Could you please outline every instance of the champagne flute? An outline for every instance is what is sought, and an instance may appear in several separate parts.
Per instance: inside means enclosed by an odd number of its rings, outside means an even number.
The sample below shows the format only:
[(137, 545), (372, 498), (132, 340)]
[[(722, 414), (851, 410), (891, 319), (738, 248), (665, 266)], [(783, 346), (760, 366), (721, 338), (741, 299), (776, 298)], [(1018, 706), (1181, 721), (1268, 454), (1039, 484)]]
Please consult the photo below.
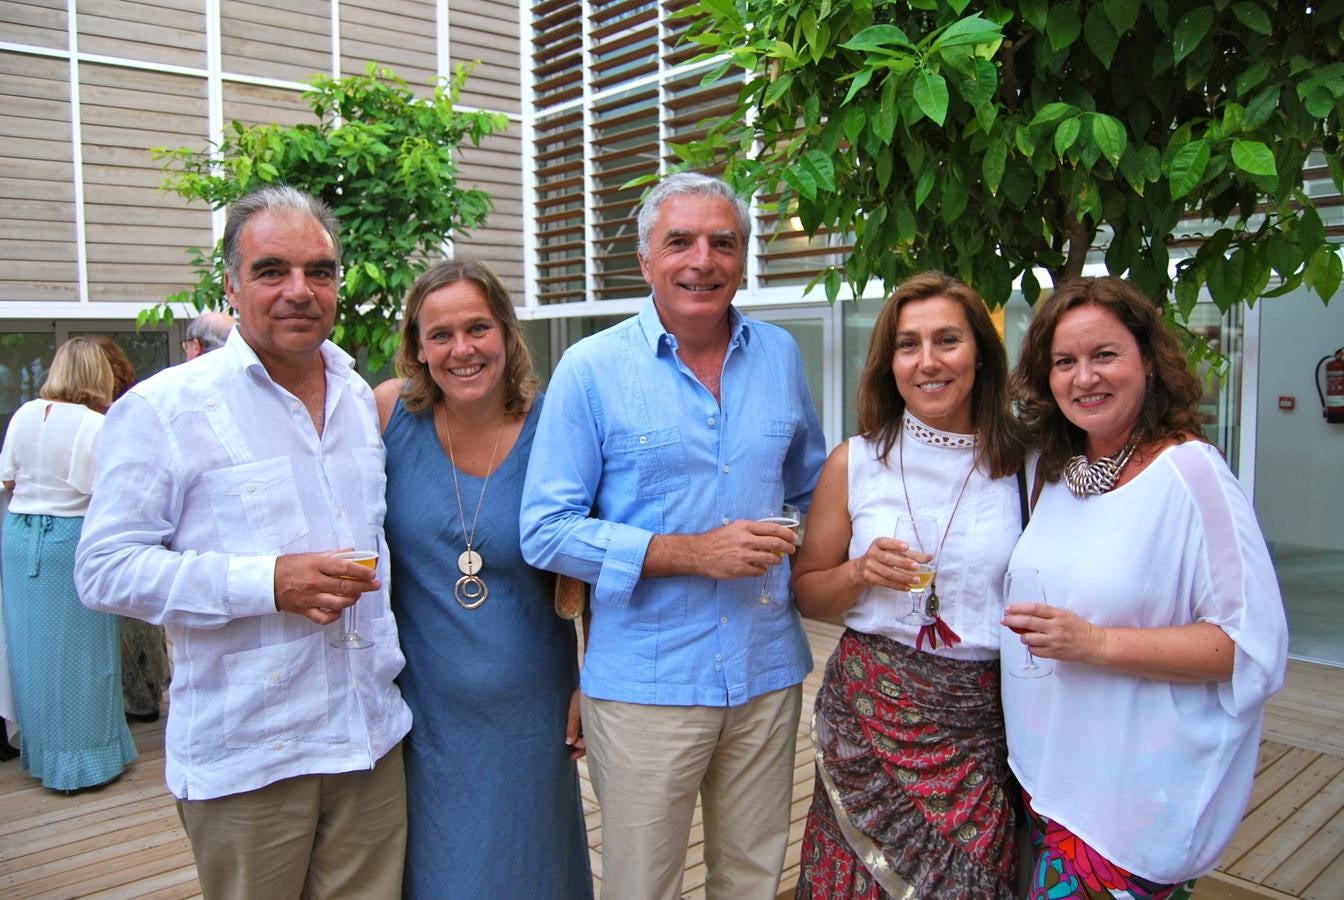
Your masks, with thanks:
[[(356, 622), (356, 609), (358, 598), (345, 609), (342, 615), (343, 634), (330, 642), (331, 646), (344, 650), (362, 649), (374, 646), (374, 642), (364, 638), (358, 632)], [(334, 558), (348, 560), (376, 571), (381, 549), (381, 541), (376, 532), (372, 539), (372, 549), (343, 551), (333, 554)]]
[(941, 535), (936, 517), (924, 514), (898, 516), (894, 537), (908, 545), (910, 553), (919, 553), (930, 557), (926, 562), (917, 562), (913, 574), (916, 581), (908, 590), (911, 600), (910, 611), (897, 620), (905, 625), (918, 626), (934, 624), (935, 618), (926, 614), (923, 599), (933, 580), (933, 554), (928, 551), (935, 546)]
[[(775, 514), (761, 518), (759, 521), (771, 524), (780, 525), (797, 533), (801, 520), (800, 510), (796, 506), (789, 504), (783, 504)], [(773, 571), (779, 566), (772, 566), (767, 568), (762, 580), (758, 603), (764, 607), (772, 602), (771, 586)], [(784, 554), (778, 551), (776, 555), (782, 561)]]
[[(1005, 576), (1004, 598), (1005, 606), (1011, 603), (1045, 603), (1045, 596), (1038, 570), (1030, 568), (1016, 568), (1007, 572)], [(1008, 670), (1010, 675), (1021, 678), (1039, 678), (1050, 674), (1054, 668), (1049, 662), (1038, 662), (1031, 652), (1030, 647), (1024, 644), (1025, 663), (1010, 665)], [(1010, 629), (1020, 636), (1024, 631), (1014, 628)]]

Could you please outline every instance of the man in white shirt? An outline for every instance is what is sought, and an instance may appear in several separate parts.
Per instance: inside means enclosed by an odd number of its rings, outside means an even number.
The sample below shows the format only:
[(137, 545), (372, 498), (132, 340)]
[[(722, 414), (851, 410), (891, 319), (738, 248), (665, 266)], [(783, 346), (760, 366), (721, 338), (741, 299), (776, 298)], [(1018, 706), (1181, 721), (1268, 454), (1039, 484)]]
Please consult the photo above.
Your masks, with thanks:
[[(112, 408), (105, 423), (92, 499), (77, 557), (76, 582), (85, 606), (166, 625), (175, 663), (166, 736), (166, 779), (193, 847), (205, 897), (400, 897), (405, 837), (405, 795), (400, 742), (412, 719), (393, 680), (404, 665), (384, 583), (386, 554), (375, 571), (330, 554), (339, 548), (381, 548), (385, 476), (374, 398), (347, 354), (325, 340), (333, 328), (340, 277), (340, 246), (336, 220), (321, 202), (288, 187), (268, 187), (231, 206), (224, 235), (225, 291), (240, 320), (223, 348), (139, 383)], [(375, 646), (342, 650), (341, 610), (357, 602), (358, 631)]]

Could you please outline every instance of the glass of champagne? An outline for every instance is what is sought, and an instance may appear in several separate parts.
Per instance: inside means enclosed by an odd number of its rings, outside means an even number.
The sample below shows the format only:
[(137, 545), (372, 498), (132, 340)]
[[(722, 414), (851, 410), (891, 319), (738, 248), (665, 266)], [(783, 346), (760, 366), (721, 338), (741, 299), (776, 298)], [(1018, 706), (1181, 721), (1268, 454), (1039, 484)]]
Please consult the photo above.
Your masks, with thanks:
[(941, 536), (936, 518), (925, 514), (907, 515), (898, 516), (894, 537), (908, 545), (909, 553), (929, 556), (926, 562), (917, 562), (913, 574), (916, 581), (908, 590), (911, 600), (910, 611), (897, 620), (905, 625), (918, 626), (934, 624), (935, 618), (926, 614), (923, 599), (932, 582), (934, 573), (932, 549)]
[[(343, 634), (330, 642), (331, 646), (344, 650), (362, 649), (374, 646), (374, 642), (364, 638), (358, 632), (356, 622), (356, 609), (359, 597), (345, 609), (342, 615)], [(380, 553), (381, 542), (376, 533), (371, 542), (373, 549), (341, 551), (333, 554), (334, 558), (352, 561), (362, 566), (376, 570)]]
[[(782, 526), (791, 530), (796, 534), (799, 528), (801, 520), (800, 510), (796, 506), (789, 504), (783, 504), (778, 510), (771, 515), (763, 517), (758, 521)], [(778, 565), (768, 567), (762, 579), (761, 588), (757, 601), (760, 606), (768, 606), (772, 600), (771, 588), (772, 576)], [(784, 553), (776, 551), (776, 556), (782, 561)]]
[[(1038, 570), (1030, 568), (1016, 568), (1008, 571), (1005, 576), (1004, 595), (1005, 606), (1012, 603), (1045, 603), (1045, 596)], [(1036, 678), (1048, 675), (1053, 671), (1053, 666), (1047, 662), (1038, 662), (1031, 652), (1030, 647), (1024, 644), (1025, 662), (1011, 665), (1008, 670), (1010, 675), (1021, 678)], [(1024, 631), (1016, 628), (1010, 629), (1020, 636)]]

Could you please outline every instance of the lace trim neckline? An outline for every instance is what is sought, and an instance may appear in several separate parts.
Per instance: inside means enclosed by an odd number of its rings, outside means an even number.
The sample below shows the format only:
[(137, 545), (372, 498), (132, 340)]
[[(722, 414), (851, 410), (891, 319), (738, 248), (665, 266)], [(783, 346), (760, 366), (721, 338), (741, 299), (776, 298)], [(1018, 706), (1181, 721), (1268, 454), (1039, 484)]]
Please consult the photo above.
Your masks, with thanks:
[(956, 449), (967, 449), (976, 447), (976, 436), (942, 431), (927, 425), (919, 420), (907, 411), (903, 416), (905, 432), (922, 443), (933, 446)]

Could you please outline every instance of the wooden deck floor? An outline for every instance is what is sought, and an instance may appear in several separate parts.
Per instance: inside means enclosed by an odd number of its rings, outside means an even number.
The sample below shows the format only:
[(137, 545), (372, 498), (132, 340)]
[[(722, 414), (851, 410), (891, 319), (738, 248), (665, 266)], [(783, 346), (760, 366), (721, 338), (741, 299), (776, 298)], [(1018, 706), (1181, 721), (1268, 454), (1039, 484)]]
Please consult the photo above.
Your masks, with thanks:
[[(162, 780), (162, 723), (133, 727), (141, 757), (116, 783), (100, 791), (67, 797), (45, 790), (26, 776), (15, 759), (0, 765), (0, 898), (187, 898), (200, 896), (190, 849)], [(1254, 793), (1245, 820), (1223, 858), (1219, 870), (1199, 882), (1197, 900), (1248, 900), (1252, 898), (1339, 900), (1344, 897), (1344, 670), (1291, 662), (1287, 686), (1268, 706)], [(781, 895), (789, 895), (797, 878), (803, 820), (810, 801), (813, 773), (805, 726), (800, 723), (792, 808), (793, 821)], [(810, 710), (822, 669), (841, 631), (835, 625), (807, 622), (817, 668), (804, 685), (804, 710)], [(687, 898), (704, 898), (705, 869), (698, 808), (682, 889)], [(602, 843), (596, 803), (585, 768), (580, 769), (595, 880), (600, 886)]]

